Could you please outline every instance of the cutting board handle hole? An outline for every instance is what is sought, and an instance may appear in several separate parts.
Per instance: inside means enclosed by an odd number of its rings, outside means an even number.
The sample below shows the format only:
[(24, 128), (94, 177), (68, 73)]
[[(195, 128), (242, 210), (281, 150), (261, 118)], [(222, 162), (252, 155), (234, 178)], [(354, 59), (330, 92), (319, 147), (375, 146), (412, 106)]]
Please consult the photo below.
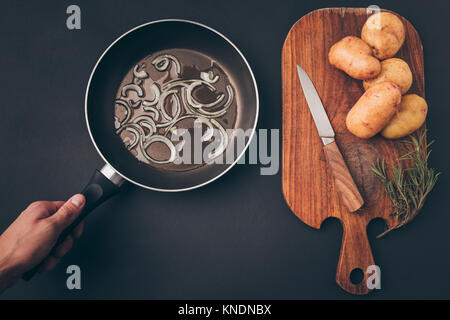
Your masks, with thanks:
[(358, 285), (359, 284), (363, 281), (364, 277), (364, 273), (362, 269), (358, 268), (355, 268), (350, 274), (350, 280), (354, 285)]

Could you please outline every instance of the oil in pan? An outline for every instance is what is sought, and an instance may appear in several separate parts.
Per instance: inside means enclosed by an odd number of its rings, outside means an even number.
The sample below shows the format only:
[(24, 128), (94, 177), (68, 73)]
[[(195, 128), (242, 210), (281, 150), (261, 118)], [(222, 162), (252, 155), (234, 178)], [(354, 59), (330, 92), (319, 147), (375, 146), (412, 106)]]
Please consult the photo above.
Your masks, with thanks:
[[(234, 128), (237, 115), (237, 102), (234, 89), (228, 76), (218, 63), (208, 56), (192, 50), (182, 49), (169, 49), (152, 54), (141, 60), (127, 73), (119, 87), (115, 100), (114, 118), (116, 133), (120, 135), (125, 147), (140, 161), (152, 166), (168, 170), (184, 171), (194, 169), (223, 155), (230, 138), (225, 130)], [(200, 140), (201, 150), (214, 141), (214, 150), (205, 158), (202, 153), (199, 162), (198, 151), (196, 156), (194, 146), (200, 142), (193, 139)], [(184, 139), (172, 139), (173, 134), (180, 134), (181, 130), (189, 134), (189, 146)], [(199, 129), (200, 134), (194, 134), (194, 127)], [(213, 136), (213, 132), (219, 133)], [(179, 161), (181, 157), (185, 161)]]

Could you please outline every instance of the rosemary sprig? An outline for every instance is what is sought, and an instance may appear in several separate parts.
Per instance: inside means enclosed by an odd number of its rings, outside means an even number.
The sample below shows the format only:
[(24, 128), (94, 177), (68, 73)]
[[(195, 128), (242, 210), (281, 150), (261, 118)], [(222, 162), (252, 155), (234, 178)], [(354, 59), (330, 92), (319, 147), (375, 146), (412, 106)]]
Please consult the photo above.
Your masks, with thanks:
[(425, 129), (418, 139), (411, 135), (409, 136), (409, 140), (405, 141), (405, 154), (399, 158), (399, 165), (392, 167), (392, 179), (388, 174), (384, 160), (378, 160), (371, 167), (371, 169), (379, 180), (383, 183), (385, 190), (391, 201), (393, 210), (391, 214), (396, 217), (397, 222), (396, 225), (387, 230), (378, 237), (382, 237), (388, 233), (405, 225), (415, 218), (422, 208), (428, 195), (436, 184), (440, 173), (436, 173), (434, 169), (428, 167), (428, 159), (431, 152), (430, 147), (434, 141), (425, 146), (424, 140), (426, 136)]

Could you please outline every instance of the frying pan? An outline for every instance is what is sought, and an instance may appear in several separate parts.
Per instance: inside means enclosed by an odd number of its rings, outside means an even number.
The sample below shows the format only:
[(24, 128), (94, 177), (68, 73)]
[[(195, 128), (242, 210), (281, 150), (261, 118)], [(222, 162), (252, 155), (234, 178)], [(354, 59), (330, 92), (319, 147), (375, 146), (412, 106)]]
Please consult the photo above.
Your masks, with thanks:
[[(106, 163), (104, 167), (95, 171), (87, 185), (82, 192), (86, 198), (85, 207), (75, 222), (62, 233), (55, 246), (62, 242), (91, 211), (118, 191), (125, 181), (147, 189), (164, 192), (176, 192), (194, 189), (205, 185), (220, 177), (236, 164), (247, 148), (255, 131), (259, 106), (257, 86), (252, 70), (243, 55), (234, 44), (223, 35), (210, 27), (192, 21), (176, 19), (167, 19), (147, 23), (134, 28), (120, 36), (106, 49), (97, 62), (91, 74), (87, 87), (85, 98), (85, 113), (87, 125), (91, 139), (97, 151)], [(239, 149), (234, 150), (235, 156), (232, 163), (202, 165), (194, 169), (185, 171), (172, 171), (154, 167), (138, 161), (124, 145), (114, 126), (114, 101), (119, 85), (126, 74), (138, 61), (152, 53), (175, 48), (191, 50), (201, 53), (215, 60), (223, 69), (234, 85), (237, 110), (234, 128), (252, 131), (244, 146), (239, 147), (238, 143), (233, 144)], [(23, 279), (30, 280), (41, 265), (38, 265), (23, 275)]]

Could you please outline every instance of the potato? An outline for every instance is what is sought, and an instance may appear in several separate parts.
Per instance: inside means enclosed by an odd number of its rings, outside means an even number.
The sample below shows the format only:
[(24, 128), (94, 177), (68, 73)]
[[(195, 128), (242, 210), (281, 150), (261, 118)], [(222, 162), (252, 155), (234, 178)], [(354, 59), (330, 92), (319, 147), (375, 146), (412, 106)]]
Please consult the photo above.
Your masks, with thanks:
[(348, 114), (346, 120), (347, 129), (356, 136), (361, 138), (368, 139), (374, 136), (379, 132), (387, 125), (394, 115), (401, 100), (401, 91), (399, 86), (392, 82), (383, 82), (373, 86), (365, 92), (352, 108)]
[(388, 139), (398, 139), (406, 136), (412, 133), (421, 127), (424, 123), (426, 119), (428, 108), (426, 101), (421, 97), (415, 94), (408, 94), (403, 97), (397, 112), (385, 128), (381, 132), (382, 136)]
[(374, 56), (381, 60), (393, 57), (399, 50), (402, 46), (405, 40), (405, 28), (403, 23), (400, 18), (393, 14), (388, 12), (380, 12), (369, 17), (363, 27), (361, 35), (362, 40), (372, 47)]
[(376, 84), (381, 82), (390, 81), (400, 86), (402, 94), (405, 94), (410, 88), (412, 84), (413, 80), (413, 76), (411, 71), (408, 65), (404, 60), (396, 58), (391, 58), (381, 62), (381, 72), (376, 78), (364, 81), (363, 84), (365, 90)]
[(373, 57), (371, 48), (363, 41), (357, 37), (349, 36), (342, 39), (331, 47), (328, 55), (330, 64), (343, 71), (353, 78), (363, 80), (371, 79), (377, 76), (381, 71), (381, 63), (374, 57)]

